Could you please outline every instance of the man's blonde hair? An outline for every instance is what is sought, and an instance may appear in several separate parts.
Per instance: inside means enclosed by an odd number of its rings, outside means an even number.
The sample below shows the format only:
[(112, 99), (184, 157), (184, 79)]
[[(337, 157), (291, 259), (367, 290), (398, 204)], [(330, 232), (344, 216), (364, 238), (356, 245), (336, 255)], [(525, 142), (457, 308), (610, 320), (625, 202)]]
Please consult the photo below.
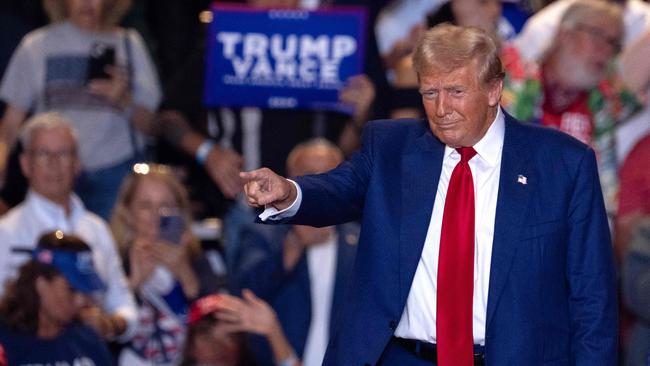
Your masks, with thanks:
[(436, 26), (426, 31), (419, 41), (413, 53), (413, 66), (419, 77), (433, 71), (449, 72), (465, 66), (475, 61), (479, 68), (478, 79), (485, 84), (502, 79), (504, 75), (503, 69), (499, 55), (499, 48), (497, 42), (487, 33), (479, 28), (471, 27), (462, 27), (445, 23)]

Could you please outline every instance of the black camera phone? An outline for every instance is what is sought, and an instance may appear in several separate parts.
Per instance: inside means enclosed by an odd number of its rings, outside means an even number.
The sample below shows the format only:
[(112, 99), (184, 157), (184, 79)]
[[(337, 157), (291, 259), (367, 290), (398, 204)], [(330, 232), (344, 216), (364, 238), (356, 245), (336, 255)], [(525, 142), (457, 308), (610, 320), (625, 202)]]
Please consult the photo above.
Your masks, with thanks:
[(115, 64), (115, 47), (104, 43), (94, 43), (91, 48), (88, 61), (87, 78), (88, 81), (95, 79), (109, 79), (110, 75), (106, 71), (106, 66), (113, 65)]
[(180, 244), (182, 236), (185, 230), (185, 224), (184, 219), (177, 210), (161, 210), (160, 214), (159, 229), (159, 238), (173, 244)]

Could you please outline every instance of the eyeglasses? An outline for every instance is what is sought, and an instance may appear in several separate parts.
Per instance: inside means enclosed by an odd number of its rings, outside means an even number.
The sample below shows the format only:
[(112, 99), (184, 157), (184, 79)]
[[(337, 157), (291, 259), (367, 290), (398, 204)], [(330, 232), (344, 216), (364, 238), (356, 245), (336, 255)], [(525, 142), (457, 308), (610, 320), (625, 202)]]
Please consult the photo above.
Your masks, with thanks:
[(28, 153), (37, 164), (42, 165), (47, 165), (56, 160), (57, 161), (63, 164), (69, 165), (75, 160), (76, 156), (76, 150), (72, 149), (68, 149), (58, 150), (54, 151), (45, 149), (33, 149), (28, 151)]
[(576, 24), (576, 29), (584, 32), (595, 38), (608, 44), (616, 54), (622, 49), (620, 37), (618, 36), (609, 36), (606, 31), (599, 27), (586, 24), (582, 23)]

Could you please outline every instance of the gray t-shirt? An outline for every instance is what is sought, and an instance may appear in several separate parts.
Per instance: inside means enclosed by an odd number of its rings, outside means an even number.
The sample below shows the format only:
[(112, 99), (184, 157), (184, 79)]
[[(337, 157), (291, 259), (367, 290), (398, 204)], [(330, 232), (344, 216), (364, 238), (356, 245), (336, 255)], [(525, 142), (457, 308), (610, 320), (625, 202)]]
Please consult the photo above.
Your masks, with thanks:
[(78, 132), (82, 165), (87, 170), (96, 170), (114, 165), (133, 157), (135, 150), (134, 142), (139, 145), (141, 138), (129, 124), (129, 111), (122, 110), (108, 103), (104, 98), (91, 94), (86, 86), (87, 68), (90, 50), (94, 44), (101, 43), (115, 48), (116, 64), (125, 66), (130, 63), (131, 75), (131, 90), (134, 104), (153, 110), (157, 108), (161, 95), (159, 82), (151, 61), (140, 35), (134, 30), (127, 31), (119, 28), (103, 32), (90, 32), (82, 30), (67, 20), (38, 29), (25, 36), (14, 53), (0, 86), (0, 98), (9, 104), (34, 113), (55, 110), (68, 117)]

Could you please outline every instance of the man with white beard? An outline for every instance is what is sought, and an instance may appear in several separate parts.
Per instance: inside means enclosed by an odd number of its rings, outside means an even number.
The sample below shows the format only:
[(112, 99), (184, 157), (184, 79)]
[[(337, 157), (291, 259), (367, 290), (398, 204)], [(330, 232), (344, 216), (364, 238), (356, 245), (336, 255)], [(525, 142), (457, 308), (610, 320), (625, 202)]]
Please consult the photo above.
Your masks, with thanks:
[(622, 8), (617, 4), (601, 0), (576, 0), (565, 10), (553, 41), (538, 63), (525, 60), (514, 47), (504, 47), (502, 54), (506, 75), (501, 103), (506, 110), (520, 120), (556, 128), (593, 147), (597, 153), (600, 177), (608, 213), (612, 218), (616, 205), (615, 199), (618, 189), (616, 150), (616, 124), (629, 116), (638, 106), (631, 94), (620, 89), (620, 82), (614, 81), (613, 60), (620, 50), (623, 34), (623, 23)]

